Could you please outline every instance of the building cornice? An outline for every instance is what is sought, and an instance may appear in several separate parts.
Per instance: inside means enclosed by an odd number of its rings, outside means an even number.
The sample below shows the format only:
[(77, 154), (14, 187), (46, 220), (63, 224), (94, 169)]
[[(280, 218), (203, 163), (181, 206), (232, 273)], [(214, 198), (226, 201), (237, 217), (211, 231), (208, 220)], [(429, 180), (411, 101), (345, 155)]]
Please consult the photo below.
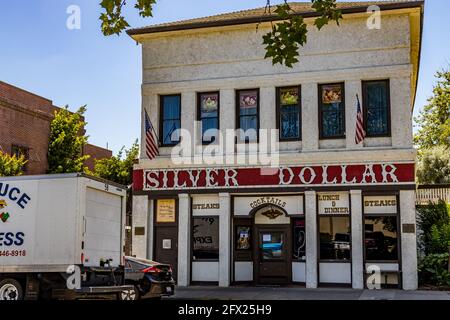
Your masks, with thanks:
[(47, 113), (40, 110), (31, 110), (27, 107), (23, 105), (22, 104), (3, 97), (0, 97), (0, 106), (24, 113), (31, 116), (39, 118), (46, 121), (50, 121), (53, 119), (53, 115)]

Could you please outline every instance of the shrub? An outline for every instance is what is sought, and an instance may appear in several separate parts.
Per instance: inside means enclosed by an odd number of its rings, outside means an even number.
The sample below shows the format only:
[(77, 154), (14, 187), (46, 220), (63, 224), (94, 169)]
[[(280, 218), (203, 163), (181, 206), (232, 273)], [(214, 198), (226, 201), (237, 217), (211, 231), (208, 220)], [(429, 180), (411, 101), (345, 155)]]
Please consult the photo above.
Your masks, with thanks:
[(0, 176), (17, 176), (22, 174), (23, 172), (23, 168), (27, 162), (27, 161), (23, 155), (19, 157), (15, 155), (11, 155), (4, 153), (0, 150)]
[(434, 225), (432, 226), (431, 231), (430, 252), (435, 253), (443, 253), (448, 252), (450, 244), (450, 226), (449, 224), (445, 224), (440, 226)]
[(442, 254), (431, 254), (425, 257), (420, 261), (419, 266), (419, 276), (422, 283), (427, 283), (434, 284), (438, 286), (443, 286), (450, 285), (450, 274), (448, 271), (448, 265), (449, 253), (444, 253)]
[[(445, 239), (450, 239), (450, 223), (449, 208), (445, 201), (440, 200), (437, 204), (431, 202), (425, 206), (417, 206), (417, 214), (418, 226), (422, 233), (419, 237), (419, 246), (424, 250), (425, 254), (442, 253), (448, 252), (448, 241)], [(445, 241), (443, 243), (439, 244), (440, 239)]]

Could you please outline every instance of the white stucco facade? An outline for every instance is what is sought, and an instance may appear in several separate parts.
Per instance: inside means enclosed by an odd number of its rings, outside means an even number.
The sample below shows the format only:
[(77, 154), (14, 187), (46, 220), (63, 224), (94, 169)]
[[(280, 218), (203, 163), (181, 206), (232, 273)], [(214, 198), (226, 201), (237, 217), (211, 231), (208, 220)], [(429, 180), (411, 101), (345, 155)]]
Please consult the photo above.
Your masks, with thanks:
[[(161, 95), (181, 94), (181, 127), (195, 136), (197, 115), (197, 93), (219, 91), (220, 99), (220, 132), (236, 128), (236, 90), (259, 88), (259, 123), (261, 129), (276, 129), (277, 121), (275, 107), (276, 87), (297, 86), (301, 87), (301, 141), (280, 142), (280, 166), (361, 166), (379, 164), (414, 165), (416, 155), (412, 142), (412, 105), (415, 95), (420, 27), (421, 7), (383, 11), (381, 30), (367, 29), (367, 13), (346, 14), (339, 27), (331, 23), (320, 32), (309, 23), (308, 42), (300, 51), (300, 61), (291, 68), (272, 65), (270, 60), (265, 60), (262, 38), (271, 24), (261, 23), (255, 33), (256, 23), (137, 34), (132, 37), (142, 45), (143, 58), (142, 109), (142, 145), (145, 144), (145, 111), (159, 133)], [(323, 284), (341, 283), (359, 289), (364, 288), (368, 263), (365, 256), (365, 223), (364, 196), (396, 196), (398, 200), (398, 238), (400, 257), (393, 263), (379, 263), (383, 272), (395, 272), (403, 289), (412, 290), (417, 288), (417, 262), (415, 233), (402, 233), (403, 224), (415, 225), (414, 194), (414, 179), (408, 182), (384, 181), (336, 187), (329, 185), (304, 186), (287, 190), (274, 187), (258, 189), (222, 188), (147, 188), (138, 186), (133, 198), (133, 234), (136, 227), (145, 227), (145, 235), (133, 235), (133, 255), (157, 259), (152, 233), (157, 198), (177, 198), (178, 239), (177, 284), (185, 287), (193, 282), (213, 282), (220, 286), (228, 286), (237, 282), (254, 282), (257, 275), (255, 258), (241, 258), (235, 248), (237, 221), (247, 218), (255, 226), (251, 210), (244, 208), (245, 197), (271, 196), (279, 198), (288, 197), (284, 211), (286, 219), (305, 221), (306, 252), (303, 260), (289, 260), (290, 282), (302, 283), (308, 288), (315, 288)], [(318, 211), (318, 195), (323, 191), (349, 194), (349, 220), (351, 251), (348, 261), (341, 265), (320, 260), (320, 215)], [(391, 135), (384, 137), (367, 137), (362, 144), (356, 144), (354, 133), (356, 129), (356, 95), (363, 97), (362, 81), (389, 80)], [(338, 139), (319, 139), (319, 84), (344, 83), (345, 95), (345, 137)], [(219, 255), (217, 261), (192, 261), (192, 219), (203, 216), (219, 218)], [(224, 168), (228, 165), (207, 165), (195, 162), (205, 148), (197, 135), (192, 150), (192, 164), (175, 165), (171, 159), (172, 147), (159, 147), (159, 157), (149, 160), (143, 147), (138, 163), (134, 166), (139, 178), (149, 170), (176, 170), (214, 168)], [(197, 212), (193, 207), (197, 201), (204, 204), (217, 204), (220, 209)], [(232, 165), (237, 169), (250, 167), (245, 165)]]

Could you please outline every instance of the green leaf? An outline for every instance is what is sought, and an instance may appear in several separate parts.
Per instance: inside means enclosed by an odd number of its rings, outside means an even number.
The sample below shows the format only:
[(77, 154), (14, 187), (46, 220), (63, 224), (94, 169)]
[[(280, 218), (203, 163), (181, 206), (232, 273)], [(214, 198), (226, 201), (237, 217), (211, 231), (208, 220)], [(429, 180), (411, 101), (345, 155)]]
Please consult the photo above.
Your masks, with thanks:
[(319, 30), (324, 26), (328, 24), (329, 20), (327, 17), (322, 16), (320, 17), (315, 19), (314, 23)]

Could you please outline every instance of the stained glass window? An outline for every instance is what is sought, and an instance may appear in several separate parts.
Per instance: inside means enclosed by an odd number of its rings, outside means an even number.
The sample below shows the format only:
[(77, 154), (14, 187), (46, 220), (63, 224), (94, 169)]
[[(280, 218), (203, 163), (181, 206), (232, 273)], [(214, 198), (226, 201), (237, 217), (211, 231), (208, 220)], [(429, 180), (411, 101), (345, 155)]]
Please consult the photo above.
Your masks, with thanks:
[(216, 141), (218, 136), (219, 122), (219, 92), (215, 92), (211, 93), (199, 93), (199, 119), (201, 123), (202, 129), (202, 143), (210, 143)]
[(301, 133), (300, 106), (300, 96), (298, 87), (293, 87), (289, 88), (278, 88), (278, 92), (279, 120), (279, 130), (280, 140), (289, 140), (300, 139)]
[(161, 117), (162, 127), (160, 139), (161, 139), (163, 145), (176, 145), (179, 141), (179, 136), (178, 131), (181, 127), (181, 95), (171, 95), (169, 96), (161, 96)]
[(344, 89), (344, 84), (334, 84), (330, 85), (323, 85), (319, 86), (320, 102), (319, 100), (320, 116), (320, 131), (321, 139), (337, 138), (341, 138), (345, 137), (345, 112)]
[(259, 102), (259, 90), (242, 90), (237, 92), (238, 98), (238, 114), (239, 122), (238, 120), (239, 128), (242, 130), (240, 134), (240, 141), (252, 142), (256, 142), (258, 138), (259, 122), (258, 116)]
[(365, 123), (367, 136), (389, 136), (390, 134), (389, 114), (390, 110), (389, 103), (389, 81), (369, 81), (363, 83), (364, 107), (366, 116)]

